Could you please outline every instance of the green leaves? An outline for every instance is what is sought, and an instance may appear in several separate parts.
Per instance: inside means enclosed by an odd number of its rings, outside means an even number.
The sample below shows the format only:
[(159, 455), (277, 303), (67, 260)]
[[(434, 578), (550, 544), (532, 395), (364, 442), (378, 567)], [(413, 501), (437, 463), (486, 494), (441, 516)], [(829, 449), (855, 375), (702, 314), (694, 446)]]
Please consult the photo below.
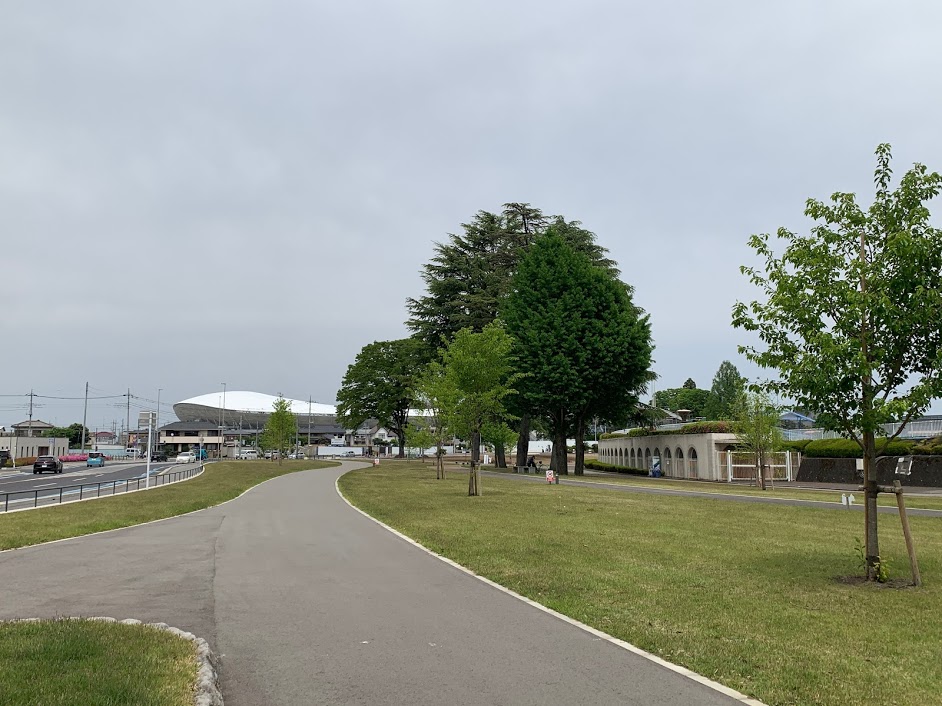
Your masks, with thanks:
[(942, 177), (917, 164), (903, 176), (897, 189), (891, 190), (890, 146), (878, 146), (874, 204), (864, 211), (851, 193), (834, 193), (828, 204), (809, 198), (804, 213), (816, 222), (806, 237), (779, 228), (777, 239), (784, 249), (776, 256), (766, 234), (752, 236), (748, 243), (765, 262), (762, 270), (745, 267), (741, 270), (764, 296), (762, 300), (733, 306), (733, 326), (756, 333), (763, 346), (741, 346), (740, 351), (758, 365), (777, 371), (779, 377), (764, 383), (764, 389), (787, 397), (804, 407), (820, 411), (819, 421), (856, 437), (862, 431), (875, 432), (880, 424), (892, 418), (905, 420), (925, 410), (933, 398), (942, 396), (942, 232), (930, 226), (926, 203), (942, 189)]

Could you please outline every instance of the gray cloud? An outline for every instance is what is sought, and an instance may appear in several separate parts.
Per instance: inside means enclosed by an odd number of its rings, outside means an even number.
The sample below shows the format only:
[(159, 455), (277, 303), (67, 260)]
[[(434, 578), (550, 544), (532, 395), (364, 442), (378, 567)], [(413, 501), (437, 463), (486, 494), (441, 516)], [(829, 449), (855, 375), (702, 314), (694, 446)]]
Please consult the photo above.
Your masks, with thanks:
[[(80, 395), (86, 380), (102, 390), (176, 400), (227, 386), (331, 402), (346, 366), (364, 343), (404, 335), (404, 299), (422, 291), (418, 270), (438, 241), (480, 209), (497, 210), (504, 201), (522, 201), (583, 221), (612, 253), (653, 320), (660, 386), (677, 386), (690, 375), (704, 387), (726, 357), (757, 376), (735, 353), (744, 336), (728, 326), (731, 304), (754, 295), (737, 268), (751, 258), (744, 242), (751, 232), (808, 227), (801, 214), (805, 198), (843, 190), (871, 193), (872, 150), (882, 140), (894, 143), (898, 173), (914, 160), (940, 169), (942, 150), (936, 126), (940, 57), (935, 36), (942, 9), (932, 2), (722, 3), (480, 2), (126, 2), (6, 3), (0, 28), (0, 256), (3, 260), (5, 395), (35, 390)], [(1, 398), (0, 420), (24, 417), (20, 398)], [(43, 408), (60, 422), (75, 421), (74, 408)], [(120, 414), (105, 406), (96, 411), (103, 425)], [(47, 333), (58, 342), (51, 348), (33, 343)]]

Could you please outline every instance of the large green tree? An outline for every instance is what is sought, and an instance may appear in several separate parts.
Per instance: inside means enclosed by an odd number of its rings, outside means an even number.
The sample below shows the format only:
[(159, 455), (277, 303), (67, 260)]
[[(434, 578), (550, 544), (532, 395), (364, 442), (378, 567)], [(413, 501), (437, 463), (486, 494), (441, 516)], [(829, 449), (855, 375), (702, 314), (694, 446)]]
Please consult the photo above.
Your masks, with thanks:
[(890, 440), (876, 441), (881, 424), (893, 420), (902, 423), (894, 436), (942, 394), (942, 233), (931, 225), (927, 202), (939, 194), (942, 176), (917, 163), (905, 173), (895, 189), (891, 189), (891, 146), (884, 144), (876, 149), (875, 197), (869, 208), (862, 209), (853, 193), (834, 193), (829, 203), (808, 199), (804, 213), (816, 223), (805, 236), (780, 228), (776, 234), (785, 247), (781, 254), (774, 253), (769, 234), (751, 236), (749, 243), (763, 261), (762, 268), (742, 267), (742, 271), (764, 296), (762, 301), (735, 304), (732, 324), (756, 335), (764, 347), (741, 346), (746, 356), (763, 367), (777, 371), (777, 378), (763, 383), (763, 388), (818, 412), (817, 423), (855, 439), (863, 450), (867, 576), (875, 579), (879, 565), (876, 457)]
[(739, 372), (735, 365), (728, 361), (723, 361), (714, 376), (709, 398), (704, 406), (703, 415), (712, 420), (723, 420), (730, 419), (734, 416), (735, 408), (744, 391), (746, 380)]
[[(577, 221), (567, 221), (563, 216), (547, 216), (529, 203), (506, 203), (500, 213), (480, 211), (455, 234), (451, 234), (445, 243), (436, 243), (433, 258), (422, 268), (421, 275), (426, 287), (425, 295), (406, 300), (410, 316), (407, 324), (414, 336), (425, 343), (428, 358), (433, 358), (443, 341), (448, 341), (460, 330), (466, 327), (478, 332), (495, 319), (509, 291), (509, 283), (520, 261), (535, 241), (550, 226), (575, 249), (586, 254), (594, 263), (618, 276), (614, 262), (607, 257), (607, 251), (597, 244), (594, 234)], [(518, 464), (526, 457), (530, 428), (530, 421), (525, 409), (516, 409), (514, 400), (507, 400), (519, 418)], [(506, 466), (502, 447), (496, 454), (498, 466)]]
[(85, 430), (86, 438), (90, 436), (89, 430), (80, 423), (74, 423), (66, 427), (54, 427), (45, 432), (44, 436), (52, 438), (67, 438), (71, 447), (80, 445), (82, 438), (82, 431)]
[(280, 395), (273, 403), (273, 412), (269, 415), (262, 433), (261, 443), (264, 448), (278, 452), (278, 462), (281, 464), (291, 444), (291, 440), (297, 431), (297, 418), (291, 411), (289, 402)]
[(404, 457), (409, 410), (413, 400), (411, 388), (416, 373), (421, 369), (422, 353), (422, 344), (414, 339), (402, 339), (393, 341), (375, 342), (363, 347), (353, 363), (348, 368), (337, 396), (337, 417), (339, 422), (349, 428), (356, 429), (368, 419), (375, 419), (397, 436), (399, 443), (399, 457)]
[[(512, 393), (515, 380), (509, 357), (511, 339), (500, 324), (495, 322), (486, 326), (477, 334), (469, 328), (460, 330), (442, 352), (443, 382), (446, 389), (441, 396), (445, 414), (458, 434), (470, 439), (473, 447), (479, 446), (482, 433), (487, 425), (506, 421), (509, 417), (504, 400)], [(473, 452), (469, 476), (469, 496), (481, 495), (480, 472)]]
[(711, 397), (711, 391), (694, 388), (684, 387), (680, 388), (670, 388), (657, 391), (657, 403), (659, 407), (676, 412), (680, 410), (690, 410), (690, 417), (697, 417), (704, 416), (704, 411), (710, 403)]
[(585, 427), (588, 421), (596, 417), (603, 421), (627, 417), (637, 404), (638, 396), (649, 380), (652, 346), (648, 318), (632, 301), (629, 287), (569, 244), (552, 229), (536, 241), (521, 263), (512, 281), (512, 291), (503, 310), (503, 318), (514, 341), (512, 353), (516, 369), (523, 375), (517, 384), (521, 403), (546, 420), (553, 438), (552, 468), (559, 473), (568, 473), (566, 434), (573, 432), (576, 442), (576, 474), (583, 472)]

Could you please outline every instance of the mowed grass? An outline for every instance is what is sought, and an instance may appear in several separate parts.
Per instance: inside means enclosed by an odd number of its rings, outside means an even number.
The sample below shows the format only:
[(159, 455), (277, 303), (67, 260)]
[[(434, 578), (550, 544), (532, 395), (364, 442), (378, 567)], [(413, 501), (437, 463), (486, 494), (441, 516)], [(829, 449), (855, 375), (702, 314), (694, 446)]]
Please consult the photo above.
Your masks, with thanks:
[(249, 488), (262, 482), (288, 473), (337, 465), (328, 461), (298, 461), (286, 460), (281, 464), (269, 461), (234, 461), (208, 464), (200, 477), (146, 491), (122, 494), (112, 497), (0, 515), (0, 550), (9, 549), (133, 525), (186, 513), (216, 505), (236, 497)]
[[(774, 706), (875, 704), (920, 705), (942, 702), (942, 610), (942, 519), (910, 517), (925, 586), (921, 588), (850, 584), (841, 578), (861, 574), (854, 539), (864, 537), (861, 513), (724, 501), (720, 498), (689, 498), (626, 493), (595, 488), (522, 483), (509, 478), (485, 476), (482, 497), (467, 498), (467, 472), (452, 472), (445, 481), (437, 481), (430, 463), (387, 463), (379, 467), (351, 472), (340, 478), (340, 489), (355, 505), (432, 549), (495, 581), (552, 608)], [(908, 565), (898, 517), (880, 516), (881, 549), (894, 578), (908, 579)]]
[(193, 643), (168, 632), (149, 627), (87, 620), (54, 620), (56, 621), (0, 623), (0, 703), (21, 706), (192, 706), (198, 665)]
[[(818, 489), (804, 489), (772, 484), (764, 491), (751, 484), (741, 482), (733, 483), (698, 481), (667, 478), (653, 479), (642, 476), (620, 475), (612, 473), (598, 474), (590, 473), (579, 477), (571, 473), (561, 477), (568, 481), (589, 484), (621, 484), (629, 486), (647, 487), (665, 490), (690, 491), (723, 495), (738, 495), (805, 500), (841, 504), (841, 494), (849, 491)], [(907, 508), (942, 510), (942, 493), (934, 494), (914, 492), (904, 486), (904, 497)], [(881, 494), (878, 498), (878, 506), (897, 507), (897, 502), (893, 494)], [(855, 505), (863, 506), (863, 491), (851, 490), (855, 497)], [(512, 474), (512, 470), (487, 468), (488, 471)]]

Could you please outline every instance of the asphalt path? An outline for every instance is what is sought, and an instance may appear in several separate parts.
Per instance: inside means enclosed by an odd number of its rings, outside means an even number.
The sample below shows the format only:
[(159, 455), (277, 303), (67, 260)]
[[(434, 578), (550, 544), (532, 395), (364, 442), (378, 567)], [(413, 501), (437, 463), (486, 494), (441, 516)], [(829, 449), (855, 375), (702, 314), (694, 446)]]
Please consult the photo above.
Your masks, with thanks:
[[(588, 488), (600, 488), (622, 492), (702, 498), (719, 501), (768, 504), (845, 511), (863, 512), (863, 491), (856, 491), (856, 504), (847, 508), (837, 501), (820, 501), (744, 495), (664, 488), (653, 488), (649, 486), (632, 485), (627, 483), (608, 483), (596, 476), (591, 477), (584, 476), (585, 480), (567, 480), (565, 476), (560, 476), (560, 484)], [(511, 479), (525, 482), (546, 483), (545, 476), (488, 471), (482, 471), (486, 475)], [(935, 517), (942, 517), (942, 510), (907, 508), (907, 514), (912, 515)], [(878, 513), (884, 514), (899, 514), (896, 506), (879, 506)], [(774, 489), (766, 492), (774, 494)], [(834, 491), (836, 495), (841, 491)]]
[(287, 475), (262, 484), (235, 501), (190, 515), (98, 535), (0, 553), (0, 618), (97, 615), (165, 622), (206, 638), (221, 659), (220, 684), (228, 706), (339, 704), (627, 704), (640, 706), (727, 705), (742, 702), (542, 611), (435, 558), (352, 509), (335, 493), (335, 478), (358, 463), (345, 461), (340, 467)]

